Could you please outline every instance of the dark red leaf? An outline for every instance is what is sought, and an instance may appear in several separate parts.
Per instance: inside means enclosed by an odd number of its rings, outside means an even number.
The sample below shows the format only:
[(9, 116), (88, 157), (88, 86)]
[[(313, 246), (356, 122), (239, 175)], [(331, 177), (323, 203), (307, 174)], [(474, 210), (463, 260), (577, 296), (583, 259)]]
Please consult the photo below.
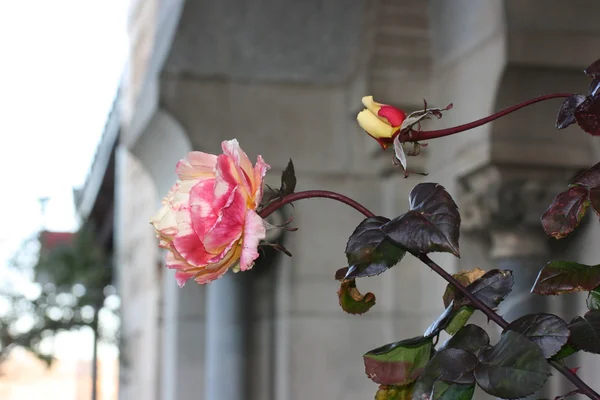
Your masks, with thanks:
[(590, 203), (595, 212), (600, 216), (600, 186), (597, 186), (589, 190), (589, 197)]
[(587, 312), (583, 317), (576, 317), (569, 323), (569, 327), (571, 334), (569, 341), (576, 349), (596, 354), (600, 354), (600, 309)]
[(409, 195), (410, 203), (410, 211), (382, 225), (381, 230), (395, 243), (413, 253), (448, 252), (459, 257), (459, 237), (460, 215), (456, 204), (448, 192), (441, 185), (433, 183), (422, 183), (415, 186)]
[(578, 106), (574, 113), (575, 118), (580, 127), (586, 132), (594, 136), (600, 136), (600, 96), (591, 96)]
[(586, 210), (589, 205), (588, 196), (588, 190), (584, 187), (576, 185), (557, 195), (553, 202), (541, 217), (541, 222), (546, 234), (555, 238), (560, 239), (566, 236), (576, 228), (585, 214)]
[(574, 114), (575, 109), (582, 103), (584, 102), (586, 98), (585, 96), (576, 94), (566, 99), (562, 104), (559, 109), (556, 122), (556, 129), (563, 129), (576, 122)]
[(592, 290), (600, 285), (600, 265), (591, 266), (567, 261), (552, 261), (542, 268), (531, 291), (534, 293), (544, 295), (557, 295), (582, 291), (588, 291)]
[(593, 78), (595, 78), (600, 77), (600, 59), (598, 59), (588, 66), (584, 71), (585, 74)]
[(600, 163), (598, 163), (593, 166), (579, 174), (571, 183), (587, 187), (588, 188), (592, 188), (600, 185)]

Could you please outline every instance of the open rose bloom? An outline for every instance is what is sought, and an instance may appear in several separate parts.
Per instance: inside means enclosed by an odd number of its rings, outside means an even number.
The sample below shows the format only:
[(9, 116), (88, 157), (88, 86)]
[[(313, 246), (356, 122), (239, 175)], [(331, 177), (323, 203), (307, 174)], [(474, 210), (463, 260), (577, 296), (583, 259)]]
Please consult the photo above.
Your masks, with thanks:
[(251, 269), (258, 254), (258, 243), (265, 238), (266, 231), (265, 224), (256, 211), (262, 199), (263, 179), (269, 167), (259, 155), (254, 167), (235, 139), (222, 142), (223, 154), (218, 156), (201, 152), (190, 152), (187, 157), (177, 163), (176, 170), (179, 178), (162, 202), (163, 206), (151, 221), (160, 240), (160, 246), (168, 250), (166, 261), (167, 267), (176, 269), (176, 278), (180, 287), (188, 280), (192, 278), (197, 282), (203, 284), (219, 278), (230, 268), (243, 271)]

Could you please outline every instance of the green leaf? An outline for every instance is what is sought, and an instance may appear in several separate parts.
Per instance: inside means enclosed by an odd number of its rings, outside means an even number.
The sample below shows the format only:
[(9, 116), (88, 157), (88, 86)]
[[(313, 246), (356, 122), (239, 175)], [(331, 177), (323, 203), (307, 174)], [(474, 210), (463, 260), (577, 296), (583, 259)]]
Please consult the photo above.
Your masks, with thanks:
[(438, 335), (441, 330), (445, 329), (452, 319), (454, 312), (454, 305), (452, 302), (444, 311), (437, 320), (428, 327), (424, 334), (425, 337), (434, 337)]
[(459, 257), (459, 238), (460, 216), (455, 202), (445, 189), (440, 185), (433, 183), (422, 183), (414, 187), (409, 196), (410, 202), (410, 209), (407, 213), (384, 224), (381, 229), (395, 243), (413, 253), (448, 252)]
[(577, 349), (596, 354), (600, 354), (600, 309), (587, 312), (583, 317), (576, 317), (568, 324), (571, 334), (568, 342)]
[(491, 395), (507, 399), (514, 399), (528, 396), (542, 387), (550, 375), (549, 366), (539, 347), (523, 335), (515, 331), (507, 331), (502, 334), (500, 341), (494, 346), (482, 351), (479, 357), (480, 363), (475, 369), (474, 373), (476, 381), (481, 388)]
[(589, 205), (588, 194), (588, 188), (576, 185), (558, 194), (552, 203), (541, 218), (541, 222), (546, 234), (557, 239), (564, 238), (576, 228), (585, 214)]
[(526, 336), (533, 342), (539, 346), (545, 358), (549, 358), (555, 355), (567, 343), (570, 333), (566, 323), (562, 319), (555, 315), (549, 314), (533, 314), (526, 315), (510, 323), (506, 330), (514, 330)]
[[(450, 334), (454, 334), (467, 323), (467, 322), (472, 315), (475, 309), (469, 306), (463, 306), (461, 307), (455, 307), (456, 309), (453, 314), (452, 318), (444, 330)], [(486, 272), (482, 269), (477, 268), (467, 271), (461, 271), (453, 275), (451, 275), (465, 287), (482, 277)], [(457, 290), (453, 285), (448, 284), (442, 298), (445, 306), (447, 307), (457, 296), (461, 296)]]
[(442, 349), (454, 348), (463, 350), (475, 354), (479, 354), (480, 350), (489, 346), (490, 339), (486, 331), (476, 325), (470, 324), (463, 327), (443, 345)]
[(380, 386), (375, 396), (375, 400), (411, 400), (412, 396), (414, 384), (402, 386), (396, 386), (380, 385)]
[(281, 177), (280, 196), (284, 196), (293, 193), (295, 189), (297, 181), (295, 174), (294, 166), (292, 160), (290, 159), (286, 167), (283, 171)]
[(596, 288), (590, 291), (586, 300), (586, 304), (589, 310), (599, 310), (600, 308), (600, 287), (596, 287)]
[(338, 291), (339, 302), (342, 309), (348, 313), (357, 315), (366, 313), (371, 307), (375, 305), (376, 301), (375, 295), (373, 293), (369, 292), (364, 295), (361, 294), (357, 288), (354, 280), (350, 280), (342, 282)]
[(388, 344), (370, 351), (363, 355), (365, 367), (365, 372), (370, 379), (377, 383), (385, 385), (407, 385), (416, 380), (429, 360), (433, 346), (432, 339), (421, 336)]
[(406, 250), (393, 244), (381, 230), (381, 226), (390, 220), (386, 218), (377, 216), (367, 218), (360, 223), (350, 237), (347, 243), (345, 251), (349, 265), (349, 267), (343, 279), (347, 280), (362, 277), (377, 275), (389, 269), (399, 262), (405, 254)]
[(544, 295), (557, 295), (582, 291), (588, 291), (600, 286), (600, 265), (591, 266), (567, 261), (552, 261), (545, 266), (539, 273), (532, 289), (533, 293)]
[(432, 393), (431, 391), (430, 398), (433, 400), (468, 400), (472, 399), (474, 393), (475, 387), (475, 383), (469, 384), (465, 384), (449, 383), (439, 380), (434, 383)]
[(552, 359), (557, 360), (561, 360), (571, 355), (576, 353), (578, 350), (573, 347), (570, 343), (566, 343), (560, 350), (560, 351), (553, 356)]
[(445, 329), (446, 332), (452, 335), (454, 334), (465, 325), (473, 314), (475, 310), (472, 306), (461, 306), (458, 310), (453, 316), (451, 320), (448, 324)]
[[(498, 306), (510, 292), (514, 282), (511, 270), (501, 270), (495, 269), (487, 272), (483, 276), (467, 286), (467, 289), (489, 307), (494, 308)], [(469, 299), (459, 294), (457, 294), (456, 306), (470, 305)]]
[[(440, 351), (433, 356), (416, 382), (413, 394), (413, 399), (434, 398), (445, 398), (452, 399), (447, 396), (455, 390), (450, 390), (451, 384), (465, 385), (469, 386), (474, 384), (473, 370), (478, 364), (477, 357), (473, 354), (461, 349), (449, 348)], [(449, 385), (437, 385), (437, 390), (436, 385), (439, 381), (447, 382)], [(440, 397), (445, 394), (446, 397)]]

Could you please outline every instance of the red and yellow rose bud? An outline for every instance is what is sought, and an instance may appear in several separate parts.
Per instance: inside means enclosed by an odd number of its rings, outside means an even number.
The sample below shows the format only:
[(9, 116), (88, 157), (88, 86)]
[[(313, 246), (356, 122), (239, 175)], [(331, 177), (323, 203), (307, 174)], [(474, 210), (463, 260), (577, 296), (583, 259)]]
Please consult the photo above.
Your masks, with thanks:
[(366, 96), (362, 98), (362, 103), (366, 108), (357, 114), (357, 120), (360, 126), (372, 137), (378, 141), (381, 146), (385, 149), (390, 146), (393, 142), (394, 137), (398, 134), (401, 128), (402, 124), (406, 118), (405, 112), (392, 106), (375, 102), (372, 96)]
[(264, 222), (256, 211), (262, 199), (264, 177), (269, 167), (259, 155), (254, 167), (235, 139), (222, 142), (223, 154), (218, 156), (201, 152), (192, 152), (177, 164), (176, 171), (179, 178), (162, 202), (163, 206), (151, 220), (160, 241), (159, 246), (168, 250), (166, 261), (166, 267), (176, 269), (176, 278), (179, 285), (183, 286), (187, 280), (192, 279), (201, 284), (210, 282), (221, 277), (229, 269), (245, 271), (253, 267), (254, 261), (258, 256), (257, 248), (260, 241), (265, 238), (266, 230)]

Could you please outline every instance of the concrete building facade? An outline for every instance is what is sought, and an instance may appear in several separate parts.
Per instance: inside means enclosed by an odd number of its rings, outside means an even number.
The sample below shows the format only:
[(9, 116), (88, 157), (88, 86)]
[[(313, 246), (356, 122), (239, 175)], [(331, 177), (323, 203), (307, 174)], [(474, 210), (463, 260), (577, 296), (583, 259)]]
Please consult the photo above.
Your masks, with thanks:
[[(129, 19), (131, 54), (121, 94), (120, 139), (116, 154), (115, 262), (123, 308), (121, 398), (153, 400), (324, 399), (371, 399), (378, 387), (363, 374), (362, 353), (383, 344), (420, 334), (442, 310), (443, 281), (410, 256), (384, 275), (358, 282), (361, 290), (377, 294), (377, 305), (363, 317), (347, 315), (339, 308), (333, 272), (344, 265), (345, 241), (363, 217), (355, 211), (328, 200), (299, 201), (293, 210), (298, 231), (286, 235), (285, 242), (294, 257), (265, 256), (251, 273), (231, 274), (209, 285), (177, 287), (172, 272), (162, 268), (163, 258), (148, 220), (175, 179), (174, 164), (191, 149), (219, 153), (220, 141), (236, 137), (252, 159), (260, 153), (272, 167), (266, 180), (275, 185), (290, 156), (296, 167), (299, 190), (328, 188), (354, 198), (376, 213), (393, 218), (406, 210), (409, 190), (422, 180), (442, 183), (458, 202), (463, 216), (460, 259), (438, 253), (433, 257), (448, 270), (505, 267), (515, 270), (515, 295), (500, 311), (509, 318), (539, 308), (572, 318), (585, 306), (581, 297), (535, 299), (527, 293), (539, 268), (549, 259), (562, 258), (598, 264), (600, 225), (588, 220), (574, 237), (559, 243), (545, 238), (538, 217), (577, 172), (600, 159), (600, 143), (575, 128), (556, 132), (553, 125), (560, 100), (542, 103), (464, 134), (432, 141), (420, 157), (408, 159), (414, 169), (427, 171), (429, 176), (405, 178), (391, 166), (391, 154), (379, 152), (377, 144), (359, 129), (355, 120), (363, 94), (410, 111), (422, 108), (424, 98), (435, 107), (454, 103), (453, 109), (426, 127), (447, 127), (474, 120), (514, 103), (549, 92), (586, 92), (588, 82), (581, 69), (600, 56), (599, 4), (593, 0), (429, 0), (260, 0), (133, 0)], [(583, 357), (580, 375), (599, 390), (594, 377), (598, 361)], [(554, 377), (547, 389), (556, 396), (569, 386)]]

